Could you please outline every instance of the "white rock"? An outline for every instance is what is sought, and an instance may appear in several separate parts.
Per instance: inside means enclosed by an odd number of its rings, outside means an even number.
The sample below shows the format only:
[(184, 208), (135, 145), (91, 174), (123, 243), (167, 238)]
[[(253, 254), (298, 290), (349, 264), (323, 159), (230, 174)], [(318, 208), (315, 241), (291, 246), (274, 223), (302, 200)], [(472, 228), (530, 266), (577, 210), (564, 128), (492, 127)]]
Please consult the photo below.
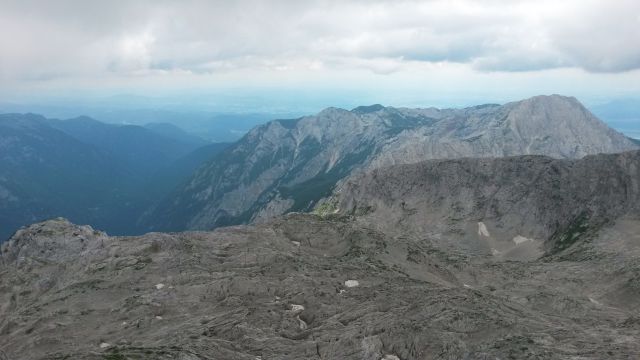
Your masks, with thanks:
[(299, 326), (301, 330), (306, 330), (308, 327), (307, 323), (298, 316), (297, 315), (297, 319), (299, 322)]
[(111, 344), (104, 342), (102, 343), (98, 346), (102, 349), (103, 349), (107, 348), (111, 346)]
[(532, 240), (530, 239), (520, 235), (518, 235), (513, 238), (513, 242), (517, 245), (518, 245), (525, 242), (530, 241)]
[(483, 222), (478, 222), (478, 235), (481, 236), (490, 237), (490, 234), (486, 226)]
[(355, 287), (359, 286), (359, 282), (356, 280), (348, 280), (344, 282), (345, 286), (349, 288), (354, 287)]
[(303, 311), (305, 309), (303, 305), (293, 304), (291, 304), (291, 310), (295, 313), (299, 313)]
[(158, 284), (157, 285), (156, 283), (155, 288), (159, 290), (165, 287), (165, 285), (161, 283)]
[(388, 354), (384, 356), (381, 360), (400, 360), (398, 356), (389, 354)]
[(302, 244), (298, 241), (291, 241), (295, 246), (299, 246)]
[(163, 319), (162, 316), (156, 316), (155, 318), (158, 320), (162, 320)]
[(471, 286), (467, 284), (463, 284), (464, 287), (467, 288), (473, 288)]

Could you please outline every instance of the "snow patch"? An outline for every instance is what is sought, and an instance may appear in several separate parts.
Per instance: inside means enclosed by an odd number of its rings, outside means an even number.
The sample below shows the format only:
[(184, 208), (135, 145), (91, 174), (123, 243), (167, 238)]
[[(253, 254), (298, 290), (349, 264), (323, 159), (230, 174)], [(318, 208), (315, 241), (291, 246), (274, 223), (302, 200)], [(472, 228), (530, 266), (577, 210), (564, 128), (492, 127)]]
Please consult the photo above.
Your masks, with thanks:
[(304, 320), (300, 319), (299, 315), (298, 314), (297, 319), (299, 323), (299, 326), (301, 330), (306, 330), (308, 327), (307, 323)]
[(588, 297), (589, 301), (596, 305), (601, 305), (603, 304), (598, 301), (590, 297)]
[(383, 360), (400, 360), (400, 358), (399, 357), (395, 355), (388, 354), (386, 355), (382, 358), (380, 359)]
[(161, 283), (158, 284), (156, 284), (155, 287), (158, 291), (159, 290), (165, 287), (165, 285)]
[(520, 235), (518, 235), (513, 238), (513, 242), (517, 245), (528, 241), (532, 241), (533, 240)]
[(111, 347), (111, 344), (104, 342), (99, 345), (99, 346), (101, 349), (105, 349), (106, 348)]
[(348, 280), (344, 282), (345, 286), (349, 288), (354, 287), (355, 287), (359, 286), (359, 282), (356, 280)]
[(478, 222), (478, 235), (481, 236), (490, 237), (490, 234), (486, 226), (483, 222)]

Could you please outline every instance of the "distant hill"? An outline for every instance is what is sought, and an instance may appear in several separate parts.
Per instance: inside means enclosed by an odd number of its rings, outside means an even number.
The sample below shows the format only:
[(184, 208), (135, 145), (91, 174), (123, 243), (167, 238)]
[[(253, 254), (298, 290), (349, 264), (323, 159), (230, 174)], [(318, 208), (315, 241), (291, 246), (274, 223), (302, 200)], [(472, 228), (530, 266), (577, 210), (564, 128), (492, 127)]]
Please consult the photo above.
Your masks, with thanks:
[(181, 128), (173, 124), (169, 123), (149, 123), (144, 125), (144, 128), (148, 129), (162, 136), (183, 142), (183, 143), (198, 144), (202, 146), (209, 144), (210, 142), (202, 138), (187, 132)]
[(210, 141), (217, 142), (233, 142), (238, 140), (255, 127), (264, 124), (275, 117), (270, 114), (215, 114), (205, 119), (199, 121), (186, 119), (181, 125), (189, 131)]
[(66, 133), (53, 127), (45, 118), (31, 114), (24, 115), (10, 114), (0, 116), (0, 196), (3, 200), (0, 204), (0, 239), (5, 239), (20, 226), (59, 214), (64, 214), (79, 221), (103, 225), (101, 219), (110, 216), (104, 206), (115, 196), (127, 188), (126, 180), (127, 173), (114, 158), (98, 147), (85, 143)]
[(225, 144), (210, 144), (199, 138), (189, 136), (179, 130), (167, 131), (167, 126), (147, 128), (129, 125), (125, 126), (106, 124), (87, 117), (64, 120), (47, 119), (36, 114), (0, 114), (0, 204), (0, 242), (6, 238), (23, 225), (53, 217), (64, 216), (79, 222), (86, 223), (114, 234), (128, 234), (137, 233), (136, 222), (141, 213), (167, 194), (204, 161), (226, 146)]
[(103, 123), (88, 117), (79, 117), (74, 119), (64, 120), (50, 120), (49, 124), (83, 142), (94, 146), (108, 153), (134, 176), (141, 178), (148, 177), (163, 167), (201, 146), (208, 143), (200, 138), (185, 136), (184, 131), (168, 131), (157, 126), (150, 128), (133, 125), (117, 125)]

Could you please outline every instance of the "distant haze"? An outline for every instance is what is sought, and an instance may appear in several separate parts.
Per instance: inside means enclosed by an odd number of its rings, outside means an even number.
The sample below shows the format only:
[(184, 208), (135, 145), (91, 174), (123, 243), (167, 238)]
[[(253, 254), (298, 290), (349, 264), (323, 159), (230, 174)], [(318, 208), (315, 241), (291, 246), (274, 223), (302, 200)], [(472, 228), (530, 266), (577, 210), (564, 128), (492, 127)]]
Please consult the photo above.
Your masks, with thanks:
[(65, 107), (93, 116), (103, 109), (126, 104), (128, 109), (184, 110), (226, 113), (309, 114), (329, 106), (351, 107), (375, 103), (396, 106), (422, 107), (427, 106), (450, 107), (492, 102), (502, 103), (539, 94), (557, 93), (575, 96), (588, 105), (600, 105), (623, 99), (640, 99), (640, 2), (633, 0), (577, 0), (449, 1), (327, 0), (295, 1), (291, 0), (181, 1), (3, 0), (0, 4), (0, 111), (22, 106), (49, 106), (50, 114)]

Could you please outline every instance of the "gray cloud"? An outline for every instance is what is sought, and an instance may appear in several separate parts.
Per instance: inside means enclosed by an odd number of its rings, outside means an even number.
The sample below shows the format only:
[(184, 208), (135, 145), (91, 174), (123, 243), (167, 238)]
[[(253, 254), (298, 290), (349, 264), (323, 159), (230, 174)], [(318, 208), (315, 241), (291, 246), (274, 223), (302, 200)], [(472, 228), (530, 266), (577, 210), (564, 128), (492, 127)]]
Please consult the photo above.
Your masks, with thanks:
[(44, 79), (66, 77), (140, 76), (171, 72), (215, 73), (248, 69), (277, 71), (291, 69), (366, 69), (382, 74), (400, 71), (410, 64), (449, 62), (467, 64), (478, 71), (518, 72), (565, 67), (578, 68), (591, 72), (622, 72), (640, 68), (640, 2), (634, 0), (500, 1), (495, 0), (425, 1), (299, 1), (273, 0), (208, 1), (202, 0), (171, 1), (165, 0), (113, 1), (63, 0), (58, 1), (4, 0), (0, 5), (0, 77), (7, 79)]

